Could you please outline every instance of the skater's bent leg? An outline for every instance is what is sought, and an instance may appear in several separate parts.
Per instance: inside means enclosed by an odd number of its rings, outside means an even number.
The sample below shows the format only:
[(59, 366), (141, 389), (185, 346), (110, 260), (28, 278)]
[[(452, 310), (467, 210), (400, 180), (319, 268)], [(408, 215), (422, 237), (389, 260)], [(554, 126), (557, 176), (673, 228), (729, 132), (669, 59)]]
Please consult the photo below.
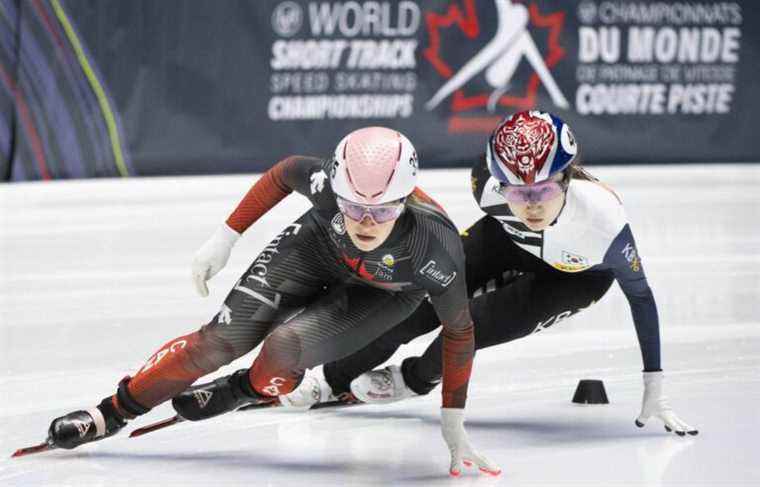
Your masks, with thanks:
[[(565, 319), (598, 301), (608, 290), (614, 279), (611, 273), (602, 272), (568, 275), (553, 272), (541, 274), (523, 274), (507, 286), (470, 300), (470, 308), (474, 324), (476, 350), (518, 339), (539, 332), (559, 323)], [(405, 360), (402, 366), (405, 381), (411, 389), (418, 393), (426, 393), (435, 387), (441, 376), (441, 340), (439, 336), (426, 350), (422, 356)]]
[[(187, 406), (183, 392), (192, 393), (188, 387), (196, 380), (252, 350), (271, 330), (274, 325), (323, 294), (324, 287), (335, 279), (327, 270), (315, 264), (322, 259), (316, 247), (315, 223), (308, 213), (282, 231), (259, 255), (229, 293), (220, 311), (212, 321), (198, 331), (177, 338), (168, 342), (152, 355), (136, 375), (121, 381), (115, 394), (106, 398), (97, 406), (85, 411), (75, 411), (53, 420), (49, 429), (51, 443), (58, 447), (71, 448), (115, 434), (126, 425), (126, 421), (171, 398)], [(241, 395), (256, 395), (242, 386), (234, 390), (230, 382), (220, 389), (229, 394), (214, 394), (214, 401), (207, 401), (182, 411), (174, 404), (176, 410), (186, 419), (202, 419), (228, 411), (245, 401)], [(242, 376), (249, 390), (248, 371), (244, 370)]]
[[(364, 373), (373, 369), (390, 358), (399, 346), (435, 329), (441, 324), (431, 304), (426, 300), (411, 316), (360, 351), (344, 359), (326, 364), (324, 368), (324, 375), (333, 392), (337, 394), (349, 391), (351, 381)], [(503, 246), (494, 246), (493, 242), (508, 240), (499, 222), (486, 215), (462, 233), (462, 241), (466, 257), (467, 295), (479, 294), (507, 284), (517, 273), (512, 270), (520, 263), (513, 253), (503, 252)]]
[(314, 240), (313, 226), (305, 216), (284, 230), (263, 250), (237, 282), (226, 298), (219, 313), (206, 325), (198, 331), (168, 342), (155, 353), (129, 383), (128, 390), (130, 397), (146, 408), (151, 408), (181, 393), (199, 378), (212, 372), (249, 352), (259, 344), (282, 318), (320, 296), (329, 277), (309, 266), (318, 259), (314, 246), (308, 243)]
[(363, 373), (373, 369), (387, 360), (395, 353), (399, 346), (408, 342), (437, 328), (441, 324), (432, 306), (428, 300), (424, 300), (416, 310), (406, 319), (359, 351), (339, 360), (325, 364), (323, 370), (326, 381), (335, 395), (350, 392), (351, 381)]
[(249, 378), (254, 390), (263, 396), (275, 396), (289, 393), (298, 385), (306, 369), (345, 357), (364, 347), (410, 314), (422, 300), (425, 293), (394, 293), (363, 286), (337, 286), (328, 295), (309, 306), (306, 310), (287, 323), (281, 325), (268, 336), (260, 353), (250, 369)]
[(139, 404), (149, 409), (173, 397), (184, 390), (199, 378), (215, 371), (222, 366), (237, 358), (234, 348), (230, 343), (215, 334), (213, 329), (204, 327), (197, 331), (177, 338), (166, 343), (153, 355), (148, 360), (136, 375), (129, 381), (128, 390), (130, 397)]

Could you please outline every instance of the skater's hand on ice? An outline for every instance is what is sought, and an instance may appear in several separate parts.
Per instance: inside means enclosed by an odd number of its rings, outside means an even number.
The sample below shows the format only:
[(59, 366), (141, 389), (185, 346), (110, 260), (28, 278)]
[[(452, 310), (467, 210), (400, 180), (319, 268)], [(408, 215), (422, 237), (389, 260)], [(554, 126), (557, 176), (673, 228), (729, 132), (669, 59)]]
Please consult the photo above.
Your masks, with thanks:
[(470, 443), (464, 428), (464, 410), (452, 408), (441, 408), (441, 425), (443, 437), (447, 444), (451, 454), (450, 476), (459, 476), (464, 466), (470, 467), (474, 464), (483, 472), (495, 476), (501, 474), (501, 469), (487, 458), (476, 451)]
[(680, 419), (672, 410), (666, 398), (662, 392), (662, 386), (663, 376), (662, 372), (643, 372), (644, 384), (644, 393), (642, 403), (642, 411), (634, 423), (639, 427), (643, 427), (650, 417), (656, 417), (663, 421), (667, 432), (675, 432), (678, 436), (684, 436), (688, 434), (693, 436), (698, 434), (697, 430)]
[(240, 236), (237, 232), (224, 223), (201, 247), (195, 254), (192, 264), (192, 278), (197, 292), (203, 297), (208, 296), (209, 291), (205, 282), (218, 273), (226, 264), (229, 258), (232, 248)]

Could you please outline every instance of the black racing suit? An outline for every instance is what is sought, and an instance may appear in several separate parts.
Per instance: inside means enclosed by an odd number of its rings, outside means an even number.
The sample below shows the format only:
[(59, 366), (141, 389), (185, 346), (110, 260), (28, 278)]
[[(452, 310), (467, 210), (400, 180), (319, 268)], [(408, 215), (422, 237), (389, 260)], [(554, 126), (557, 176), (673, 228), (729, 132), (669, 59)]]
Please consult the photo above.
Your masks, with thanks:
[(252, 387), (258, 394), (273, 396), (289, 393), (298, 385), (306, 369), (347, 356), (365, 346), (408, 317), (428, 295), (431, 309), (443, 325), (444, 382), (443, 407), (464, 407), (474, 348), (472, 325), (465, 288), (464, 256), (457, 230), (441, 208), (418, 188), (408, 197), (406, 207), (386, 241), (376, 249), (366, 253), (356, 248), (348, 235), (329, 182), (330, 161), (296, 155), (277, 164), (255, 184), (226, 223), (240, 233), (294, 189), (308, 198), (314, 206), (290, 225), (265, 247), (232, 289), (217, 315), (198, 331), (167, 342), (128, 383), (128, 394), (146, 410), (178, 394), (199, 378), (249, 352), (263, 341), (263, 346), (248, 373)]
[[(489, 176), (485, 164), (481, 160), (472, 168), (473, 192), (476, 200), (488, 213), (461, 234), (466, 260), (467, 292), (471, 298), (470, 309), (474, 321), (476, 350), (508, 342), (548, 328), (600, 300), (616, 278), (630, 301), (646, 371), (660, 370), (659, 326), (653, 298), (644, 276), (628, 225), (608, 239), (608, 249), (602, 262), (580, 272), (565, 272), (548, 264), (543, 257), (543, 235), (531, 233), (511, 215), (506, 205), (485, 206), (482, 197)], [(354, 378), (386, 361), (401, 345), (437, 328), (439, 323), (429, 303), (425, 302), (405, 321), (357, 353), (323, 367), (326, 380), (336, 394), (348, 391)], [(434, 388), (441, 376), (441, 356), (440, 339), (435, 339), (421, 357), (408, 358), (401, 364), (406, 385), (419, 394), (425, 394)], [(534, 253), (526, 251), (531, 245), (535, 246)]]

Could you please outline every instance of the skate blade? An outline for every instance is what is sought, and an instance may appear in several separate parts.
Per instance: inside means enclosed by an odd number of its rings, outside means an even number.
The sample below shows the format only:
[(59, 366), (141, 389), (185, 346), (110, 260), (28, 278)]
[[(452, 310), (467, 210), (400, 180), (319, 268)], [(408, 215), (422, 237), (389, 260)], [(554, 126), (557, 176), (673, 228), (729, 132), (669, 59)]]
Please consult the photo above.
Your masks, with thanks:
[[(129, 437), (132, 438), (141, 436), (163, 428), (169, 427), (186, 420), (177, 414), (175, 416), (146, 426), (135, 430), (130, 433)], [(334, 401), (319, 403), (311, 407), (311, 409), (336, 408), (364, 404), (360, 402)], [(256, 409), (263, 409), (277, 407), (282, 407), (281, 403), (277, 400), (275, 401), (252, 404), (239, 408), (238, 411)]]
[(131, 438), (137, 437), (161, 429), (174, 425), (181, 422), (186, 421), (180, 415), (176, 415), (172, 417), (137, 429), (131, 432), (129, 436)]
[[(334, 400), (336, 401), (330, 401), (317, 403), (309, 407), (307, 410), (314, 410), (326, 408), (339, 408), (357, 405), (363, 403), (356, 401)], [(270, 402), (264, 402), (256, 404), (251, 404), (241, 407), (237, 411), (251, 410), (272, 408), (281, 407), (285, 407), (277, 400)]]
[(360, 405), (365, 403), (358, 401), (353, 401), (338, 400), (334, 401), (330, 401), (318, 403), (309, 409), (314, 410), (332, 408), (342, 408), (355, 406)]
[(236, 411), (250, 410), (255, 409), (264, 409), (278, 407), (282, 407), (282, 405), (277, 398), (273, 398), (273, 400), (269, 401), (263, 401), (259, 403), (254, 403), (243, 406), (237, 409)]
[(41, 444), (24, 448), (19, 449), (14, 452), (11, 456), (11, 458), (14, 458), (42, 452), (51, 450), (56, 448), (53, 445), (46, 441)]
[[(182, 422), (186, 421), (183, 417), (176, 415), (173, 417), (136, 429), (130, 433), (129, 437), (132, 438), (137, 437), (165, 428), (169, 427)], [(270, 403), (251, 405), (247, 407), (254, 408), (270, 407), (279, 405), (279, 402)]]

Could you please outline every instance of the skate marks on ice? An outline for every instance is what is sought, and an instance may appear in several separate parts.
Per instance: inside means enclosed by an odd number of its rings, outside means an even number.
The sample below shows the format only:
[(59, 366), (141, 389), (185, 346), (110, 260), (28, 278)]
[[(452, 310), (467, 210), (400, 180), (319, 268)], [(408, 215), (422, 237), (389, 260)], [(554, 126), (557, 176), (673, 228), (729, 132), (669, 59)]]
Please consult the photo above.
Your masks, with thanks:
[[(304, 420), (291, 418), (292, 414), (268, 414), (257, 417), (257, 412), (243, 413), (230, 424), (221, 418), (208, 424), (195, 423), (191, 431), (174, 431), (139, 441), (113, 438), (113, 442), (88, 445), (78, 450), (53, 452), (49, 457), (24, 460), (31, 468), (27, 473), (18, 472), (13, 478), (2, 476), (3, 485), (33, 485), (64, 477), (72, 485), (105, 485), (116, 477), (133, 485), (150, 485), (145, 479), (156, 478), (165, 485), (191, 479), (195, 483), (214, 482), (212, 471), (234, 485), (248, 481), (253, 474), (260, 482), (368, 483), (382, 483), (398, 485), (443, 485), (447, 483), (445, 468), (445, 447), (434, 442), (439, 434), (435, 401), (419, 400), (413, 408), (367, 406), (373, 410), (332, 413)], [(638, 459), (642, 451), (663, 463), (661, 452), (682, 448), (667, 437), (654, 431), (640, 434), (631, 423), (613, 414), (597, 421), (590, 416), (599, 416), (592, 408), (559, 407), (517, 408), (518, 417), (504, 419), (505, 398), (495, 398), (472, 413), (468, 423), (472, 435), (489, 448), (489, 454), (501, 461), (509, 482), (553, 480), (540, 472), (550, 467), (576, 479), (583, 471), (570, 465), (579, 461), (616, 462), (624, 455), (629, 466), (650, 481), (656, 477), (647, 456)], [(616, 473), (601, 467), (590, 480), (603, 481)], [(484, 481), (474, 471), (465, 471), (464, 479)], [(547, 398), (535, 397), (526, 401), (531, 407)], [(694, 444), (687, 440), (682, 445)]]
[[(723, 353), (741, 356), (759, 348), (759, 339), (712, 343), (712, 357), (699, 370), (694, 364), (699, 344), (672, 346), (672, 356), (693, 369), (669, 375), (669, 393), (673, 404), (702, 429), (698, 438), (675, 438), (652, 420), (642, 431), (632, 423), (638, 412), (641, 390), (638, 374), (624, 372), (622, 367), (608, 367), (600, 377), (605, 381), (612, 404), (603, 406), (578, 406), (570, 403), (574, 385), (566, 376), (551, 380), (552, 371), (564, 370), (580, 379), (589, 368), (576, 354), (546, 358), (536, 340), (537, 364), (523, 367), (537, 373), (537, 377), (515, 367), (526, 359), (513, 360), (494, 350), (482, 350), (484, 363), (502, 362), (501, 370), (491, 366), (474, 380), (468, 411), (468, 430), (479, 446), (504, 468), (503, 476), (513, 485), (561, 485), (570, 479), (590, 485), (606, 485), (615, 480), (637, 485), (677, 485), (690, 480), (740, 483), (751, 478), (753, 434), (760, 433), (756, 413), (760, 397), (760, 356), (739, 361), (731, 360)], [(199, 483), (220, 481), (211, 471), (233, 485), (248, 482), (253, 474), (259, 482), (390, 483), (397, 485), (443, 485), (446, 481), (446, 449), (439, 439), (437, 394), (396, 404), (310, 413), (279, 411), (246, 411), (188, 424), (143, 438), (129, 439), (125, 434), (71, 451), (58, 451), (1, 464), (0, 485), (110, 485), (114, 477), (132, 485), (153, 485), (147, 479), (157, 478), (164, 485), (191, 480)], [(13, 418), (28, 435), (53, 415), (53, 411)], [(465, 471), (464, 481), (486, 481), (471, 471)], [(172, 409), (159, 407), (151, 416), (162, 417)], [(731, 415), (725, 415), (725, 405), (731, 404)]]
[[(255, 478), (264, 485), (274, 483), (289, 485), (294, 482), (313, 484), (338, 484), (366, 483), (379, 478), (382, 483), (395, 481), (399, 473), (411, 469), (418, 472), (434, 472), (437, 466), (429, 459), (389, 455), (385, 448), (391, 439), (405, 436), (392, 428), (388, 431), (387, 420), (364, 421), (362, 425), (336, 417), (336, 413), (318, 412), (283, 412), (274, 414), (250, 411), (198, 423), (182, 424), (183, 428), (157, 433), (149, 438), (127, 440), (125, 435), (111, 438), (111, 442), (93, 443), (72, 451), (58, 450), (51, 456), (3, 462), (0, 485), (20, 485), (57, 484), (57, 479), (62, 479), (66, 485), (112, 485), (115, 478), (117, 485), (171, 485), (188, 481), (195, 485), (211, 485), (220, 482), (225, 485), (243, 485)], [(364, 434), (354, 435), (356, 427), (365, 430)], [(373, 440), (381, 442), (379, 450), (372, 445)], [(444, 468), (439, 478), (446, 477)]]
[[(428, 485), (445, 483), (445, 446), (438, 442), (437, 397), (428, 397), (386, 406), (374, 406), (330, 412), (292, 413), (284, 411), (255, 411), (235, 413), (134, 440), (122, 435), (72, 451), (60, 451), (19, 462), (34, 467), (20, 476), (0, 478), (4, 485), (28, 485), (60, 478), (109, 481), (116, 477), (135, 485), (149, 485), (145, 479), (157, 477), (168, 484), (191, 478), (195, 482), (214, 481), (213, 471), (231, 483), (247, 481), (253, 474), (260, 482), (389, 483), (396, 485)], [(504, 473), (511, 483), (567, 480), (573, 478), (603, 483), (624, 473), (635, 484), (647, 485), (682, 457), (681, 453), (700, 445), (698, 440), (671, 438), (658, 428), (641, 431), (633, 425), (639, 392), (631, 381), (608, 381), (608, 391), (615, 407), (580, 407), (569, 404), (572, 388), (548, 387), (538, 390), (525, 389), (503, 394), (474, 392), (468, 412), (470, 433), (504, 468)], [(687, 377), (674, 383), (674, 390), (684, 403), (700, 399), (688, 391), (700, 389), (702, 381)], [(690, 411), (704, 425), (700, 408)], [(590, 461), (595, 465), (593, 475), (585, 471)], [(469, 471), (464, 479), (478, 479), (476, 473)], [(682, 391), (681, 383), (694, 384)], [(666, 453), (673, 461), (663, 462)], [(38, 469), (49, 473), (42, 477)], [(614, 467), (622, 462), (628, 467)], [(650, 455), (658, 461), (656, 468)]]

